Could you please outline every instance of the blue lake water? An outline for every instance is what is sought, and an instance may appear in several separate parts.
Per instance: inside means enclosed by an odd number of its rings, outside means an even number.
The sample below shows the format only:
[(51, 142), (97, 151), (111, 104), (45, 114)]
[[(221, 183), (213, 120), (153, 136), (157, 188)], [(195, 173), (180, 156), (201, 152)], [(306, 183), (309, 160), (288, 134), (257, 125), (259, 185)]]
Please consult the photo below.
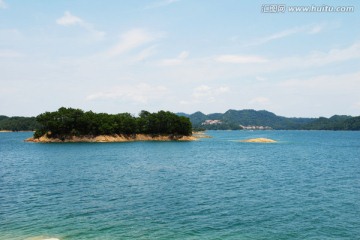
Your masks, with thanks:
[[(44, 239), (48, 238), (69, 239), (360, 239), (360, 132), (304, 131), (208, 131), (213, 138), (190, 142), (83, 143), (41, 144), (22, 142), (33, 133), (0, 133), (0, 239)], [(254, 137), (264, 137), (278, 140), (273, 144), (243, 143), (235, 141)]]

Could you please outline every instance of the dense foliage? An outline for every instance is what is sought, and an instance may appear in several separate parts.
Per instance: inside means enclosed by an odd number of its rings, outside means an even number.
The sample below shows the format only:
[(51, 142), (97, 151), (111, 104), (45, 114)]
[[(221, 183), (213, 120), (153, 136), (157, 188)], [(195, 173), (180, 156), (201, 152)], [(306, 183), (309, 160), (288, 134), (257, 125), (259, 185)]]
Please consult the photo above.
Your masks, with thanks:
[(356, 117), (353, 117), (348, 119), (344, 121), (343, 126), (344, 126), (344, 130), (360, 130), (360, 116)]
[(19, 131), (32, 131), (40, 127), (36, 120), (35, 117), (14, 117), (0, 116), (0, 130)]
[[(200, 112), (192, 114), (178, 113), (178, 116), (170, 112), (160, 111), (157, 113), (150, 113), (143, 110), (138, 117), (134, 117), (128, 113), (124, 113), (112, 115), (103, 113), (97, 114), (90, 111), (86, 112), (78, 109), (71, 109), (61, 108), (55, 112), (47, 112), (40, 115), (36, 118), (32, 117), (14, 117), (0, 116), (0, 130), (22, 131), (39, 129), (35, 135), (38, 136), (47, 132), (52, 129), (53, 134), (62, 135), (66, 134), (83, 135), (97, 135), (118, 133), (131, 134), (137, 133), (156, 134), (170, 134), (187, 135), (191, 134), (191, 125), (195, 131), (204, 130), (236, 130), (240, 129), (240, 125), (246, 126), (250, 125), (255, 126), (267, 126), (274, 129), (293, 130), (360, 130), (360, 117), (342, 116), (336, 115), (330, 118), (321, 117), (319, 118), (289, 118), (278, 116), (273, 113), (265, 111), (245, 110), (229, 110), (224, 113), (215, 113), (206, 115)], [(202, 124), (207, 120), (220, 120), (222, 124), (206, 125)]]
[(330, 118), (321, 117), (310, 123), (304, 126), (304, 129), (309, 130), (349, 130), (347, 126), (346, 128), (345, 120), (346, 121), (352, 118), (351, 116), (337, 115), (335, 115)]
[(39, 137), (47, 133), (52, 137), (56, 137), (61, 138), (67, 136), (83, 136), (88, 135), (92, 136), (120, 134), (139, 134), (137, 133), (156, 135), (191, 135), (192, 131), (192, 125), (188, 118), (176, 115), (176, 114), (166, 111), (160, 111), (156, 113), (151, 113), (143, 110), (139, 115), (139, 117), (135, 117), (128, 113), (113, 114), (99, 113), (95, 113), (91, 111), (85, 112), (79, 109), (67, 108), (62, 107), (58, 111), (52, 112), (46, 112), (36, 117), (36, 119), (42, 126), (35, 132), (34, 137)]

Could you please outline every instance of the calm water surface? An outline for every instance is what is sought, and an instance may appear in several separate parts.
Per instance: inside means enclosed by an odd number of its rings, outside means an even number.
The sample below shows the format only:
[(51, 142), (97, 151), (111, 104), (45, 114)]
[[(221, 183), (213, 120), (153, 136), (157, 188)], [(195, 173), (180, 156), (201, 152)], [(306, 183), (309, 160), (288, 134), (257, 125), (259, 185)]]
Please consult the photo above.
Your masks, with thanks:
[[(208, 131), (214, 138), (191, 142), (84, 143), (44, 144), (26, 143), (22, 141), (33, 133), (0, 133), (0, 239), (44, 239), (48, 238), (69, 239), (360, 239), (360, 132), (300, 131)], [(242, 143), (235, 141), (252, 137), (265, 137), (275, 139), (279, 143), (271, 144)]]

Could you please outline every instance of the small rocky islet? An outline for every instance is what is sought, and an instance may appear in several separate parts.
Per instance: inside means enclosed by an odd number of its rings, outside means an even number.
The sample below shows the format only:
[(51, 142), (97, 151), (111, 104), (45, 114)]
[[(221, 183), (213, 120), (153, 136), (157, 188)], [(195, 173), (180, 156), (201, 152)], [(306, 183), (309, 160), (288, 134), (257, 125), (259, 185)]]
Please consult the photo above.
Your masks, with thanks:
[(271, 139), (265, 138), (252, 138), (250, 139), (240, 140), (240, 142), (251, 143), (276, 143), (277, 141)]

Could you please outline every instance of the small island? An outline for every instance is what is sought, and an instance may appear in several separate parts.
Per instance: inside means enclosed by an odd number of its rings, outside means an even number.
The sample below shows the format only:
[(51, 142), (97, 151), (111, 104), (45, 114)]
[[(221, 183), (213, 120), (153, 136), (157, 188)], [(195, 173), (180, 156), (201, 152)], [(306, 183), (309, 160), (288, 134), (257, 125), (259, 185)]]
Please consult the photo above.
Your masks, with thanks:
[(198, 139), (192, 136), (192, 125), (189, 118), (177, 115), (168, 111), (160, 111), (156, 113), (151, 113), (147, 111), (141, 111), (137, 118), (128, 113), (111, 114), (103, 113), (95, 113), (91, 111), (84, 112), (80, 109), (67, 108), (62, 107), (57, 111), (43, 113), (35, 117), (40, 126), (34, 133), (33, 137), (24, 140), (28, 142), (39, 142), (43, 143), (62, 142), (119, 142), (142, 141), (192, 141)]
[(251, 139), (241, 140), (241, 142), (252, 143), (276, 143), (276, 141), (271, 139), (265, 138), (253, 138)]

